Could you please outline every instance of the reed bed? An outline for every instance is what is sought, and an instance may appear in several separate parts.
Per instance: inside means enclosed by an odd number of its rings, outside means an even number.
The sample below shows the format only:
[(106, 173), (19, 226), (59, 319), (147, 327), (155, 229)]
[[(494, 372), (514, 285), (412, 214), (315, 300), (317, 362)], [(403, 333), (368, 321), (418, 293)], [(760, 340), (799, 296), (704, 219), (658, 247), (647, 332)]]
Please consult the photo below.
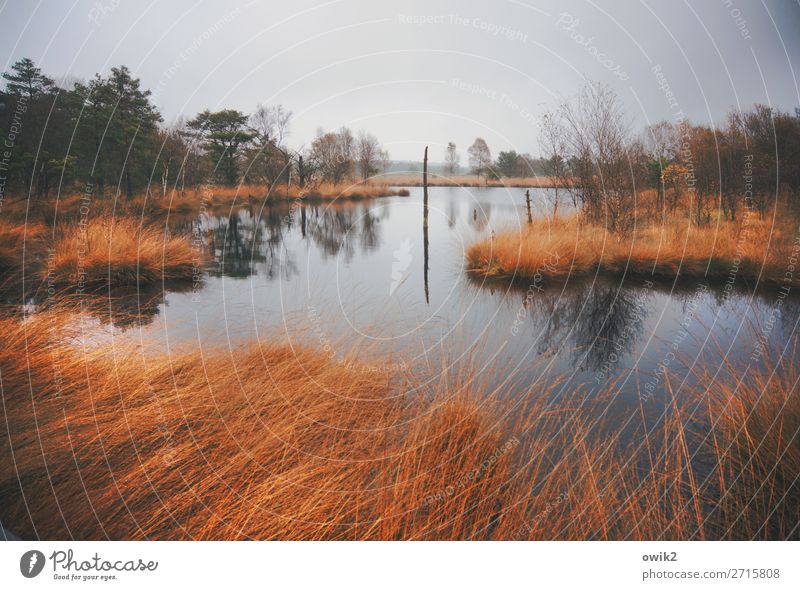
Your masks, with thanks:
[[(318, 351), (255, 342), (238, 350), (189, 351), (169, 356), (131, 347), (86, 346), (77, 320), (55, 309), (24, 320), (0, 319), (4, 345), (0, 349), (3, 401), (0, 523), (23, 538), (68, 539), (593, 539), (797, 538), (798, 413), (796, 372), (787, 360), (780, 375), (765, 373), (748, 380), (745, 396), (736, 380), (711, 381), (685, 404), (666, 394), (663, 403), (666, 419), (651, 423), (643, 418), (625, 433), (605, 418), (614, 398), (614, 385), (593, 396), (550, 379), (510, 398), (498, 394), (468, 368), (457, 374), (445, 373), (422, 388), (407, 374), (377, 375), (359, 370), (359, 362), (334, 363)], [(699, 456), (712, 466), (705, 477), (696, 471)], [(703, 428), (690, 428), (702, 418)]]
[(794, 272), (800, 253), (800, 235), (796, 226), (788, 222), (750, 218), (739, 222), (722, 221), (698, 227), (684, 218), (673, 217), (660, 224), (649, 224), (638, 227), (627, 236), (621, 237), (598, 226), (581, 223), (577, 215), (556, 221), (537, 220), (520, 230), (506, 231), (471, 246), (466, 253), (468, 267), (473, 273), (483, 276), (530, 280), (583, 275), (595, 272), (642, 275), (663, 279), (673, 279), (677, 277), (702, 277), (712, 280), (724, 280), (732, 276), (742, 279), (791, 286), (800, 286), (800, 273)]
[[(554, 188), (560, 186), (555, 178), (542, 176), (490, 179), (473, 175), (448, 175), (428, 173), (428, 186), (490, 187), (544, 188)], [(392, 186), (423, 186), (422, 172), (408, 172), (406, 173), (390, 173), (381, 177), (382, 181)]]
[(35, 245), (42, 235), (44, 228), (43, 224), (39, 223), (18, 224), (7, 220), (0, 220), (0, 271), (7, 273), (17, 272), (23, 264), (23, 248)]
[(389, 196), (408, 196), (409, 192), (401, 188), (394, 188), (383, 182), (366, 181), (368, 182), (345, 183), (336, 185), (327, 183), (301, 188), (297, 185), (275, 185), (270, 188), (257, 185), (242, 185), (234, 187), (207, 187), (199, 189), (191, 189), (183, 192), (172, 191), (163, 196), (137, 197), (130, 201), (120, 203), (125, 210), (143, 211), (158, 215), (195, 213), (203, 209), (229, 208), (243, 206), (260, 206), (266, 203), (299, 199), (323, 201), (368, 199)]
[(393, 186), (383, 181), (369, 180), (344, 182), (339, 184), (325, 183), (310, 185), (302, 189), (296, 184), (287, 185), (281, 184), (270, 187), (245, 184), (231, 187), (211, 185), (183, 190), (170, 190), (164, 195), (152, 191), (129, 198), (121, 195), (108, 195), (104, 198), (93, 195), (65, 194), (45, 200), (29, 201), (24, 198), (6, 202), (3, 210), (7, 217), (22, 222), (27, 212), (32, 212), (37, 219), (49, 225), (77, 217), (82, 204), (88, 206), (93, 216), (140, 216), (144, 214), (157, 216), (197, 214), (203, 210), (259, 205), (267, 202), (286, 201), (300, 198), (319, 201), (356, 200), (393, 196), (409, 196), (409, 190)]
[(102, 216), (88, 218), (85, 223), (75, 222), (56, 226), (47, 263), (42, 271), (43, 279), (60, 286), (76, 286), (80, 288), (97, 288), (147, 285), (162, 281), (190, 280), (201, 271), (201, 254), (193, 249), (188, 237), (171, 237), (166, 230), (155, 225), (141, 225), (134, 217), (119, 217)]
[[(711, 385), (698, 403), (707, 413), (707, 422), (710, 426), (703, 442), (714, 449), (716, 464), (707, 484), (718, 500), (706, 515), (706, 527), (713, 538), (748, 540), (800, 539), (800, 374), (798, 370), (796, 345), (791, 345), (778, 360), (778, 351), (767, 351), (765, 366), (772, 367), (775, 371), (757, 370), (735, 383), (717, 384), (706, 367), (698, 368), (698, 377)], [(723, 367), (728, 374), (734, 375), (738, 372), (727, 360)]]

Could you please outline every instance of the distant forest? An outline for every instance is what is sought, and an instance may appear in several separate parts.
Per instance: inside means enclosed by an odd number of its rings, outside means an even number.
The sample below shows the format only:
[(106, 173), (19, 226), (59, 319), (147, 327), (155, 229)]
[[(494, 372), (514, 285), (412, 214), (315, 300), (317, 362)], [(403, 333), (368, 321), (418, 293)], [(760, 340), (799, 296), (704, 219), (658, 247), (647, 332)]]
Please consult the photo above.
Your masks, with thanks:
[[(373, 134), (344, 127), (334, 131), (319, 130), (306, 149), (297, 152), (286, 145), (292, 113), (282, 105), (260, 105), (250, 114), (235, 110), (206, 111), (167, 126), (152, 97), (126, 67), (112, 68), (109, 74), (62, 88), (28, 59), (20, 59), (3, 76), (5, 87), (0, 94), (0, 128), (4, 137), (0, 157), (0, 197), (13, 193), (44, 200), (58, 192), (91, 191), (95, 196), (116, 195), (129, 197), (145, 191), (156, 196), (209, 184), (232, 186), (242, 183), (269, 186), (278, 183), (313, 184), (323, 182), (336, 184), (392, 171), (418, 171), (418, 162), (392, 162), (387, 151)], [(628, 212), (634, 205), (637, 190), (657, 189), (662, 209), (673, 209), (687, 191), (693, 192), (692, 216), (699, 224), (709, 219), (714, 208), (733, 220), (744, 205), (764, 215), (769, 200), (783, 196), (795, 210), (800, 189), (800, 110), (788, 113), (763, 105), (730, 113), (721, 126), (694, 125), (682, 118), (653, 124), (639, 134), (630, 131), (619, 98), (606, 86), (588, 84), (576, 99), (565, 102), (540, 118), (539, 157), (504, 150), (494, 158), (486, 141), (479, 136), (467, 150), (467, 167), (462, 167), (456, 144), (448, 143), (440, 164), (431, 165), (431, 172), (445, 174), (468, 172), (486, 178), (546, 176), (556, 179), (589, 216), (604, 217), (612, 229), (624, 231)]]

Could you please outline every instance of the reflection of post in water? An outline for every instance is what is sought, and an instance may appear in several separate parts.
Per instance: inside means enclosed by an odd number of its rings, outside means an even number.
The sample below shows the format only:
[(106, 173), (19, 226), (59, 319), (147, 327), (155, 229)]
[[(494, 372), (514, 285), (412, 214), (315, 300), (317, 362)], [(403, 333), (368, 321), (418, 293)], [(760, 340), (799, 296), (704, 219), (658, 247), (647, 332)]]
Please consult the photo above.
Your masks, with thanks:
[(233, 250), (233, 254), (234, 258), (240, 258), (242, 254), (242, 246), (239, 225), (239, 219), (238, 215), (235, 211), (229, 218), (226, 230), (228, 241)]
[(426, 303), (429, 303), (428, 269), (429, 267), (429, 251), (428, 228), (428, 192), (427, 173), (428, 147), (426, 146), (424, 151), (423, 172), (423, 231), (424, 253), (424, 287)]
[[(306, 210), (304, 205), (300, 205), (301, 215), (301, 228), (302, 238), (305, 239), (306, 237)], [(302, 160), (302, 155), (301, 158)]]
[(531, 204), (530, 192), (527, 188), (525, 194), (526, 198), (527, 214), (529, 223), (532, 223)]
[(299, 154), (298, 164), (299, 186), (302, 190), (305, 185), (305, 173), (303, 156)]

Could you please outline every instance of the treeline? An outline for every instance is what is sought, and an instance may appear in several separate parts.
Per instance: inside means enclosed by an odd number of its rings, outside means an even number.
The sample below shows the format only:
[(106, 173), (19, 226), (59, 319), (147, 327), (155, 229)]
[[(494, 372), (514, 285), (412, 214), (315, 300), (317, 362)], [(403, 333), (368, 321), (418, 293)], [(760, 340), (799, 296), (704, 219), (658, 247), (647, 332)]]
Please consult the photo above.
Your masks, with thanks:
[[(764, 217), (770, 205), (781, 201), (797, 212), (800, 189), (800, 109), (791, 114), (763, 105), (755, 105), (751, 110), (730, 112), (724, 124), (715, 128), (692, 124), (684, 118), (652, 124), (641, 134), (632, 133), (618, 96), (607, 86), (588, 84), (577, 98), (562, 104), (542, 117), (540, 142), (546, 173), (569, 191), (574, 203), (588, 219), (621, 234), (629, 231), (641, 213), (661, 216), (684, 212), (698, 225), (706, 224), (717, 215), (733, 221), (744, 209)], [(652, 189), (657, 197), (653, 200), (643, 199), (644, 189)], [(557, 216), (558, 196), (554, 194), (553, 207)]]
[[(499, 152), (497, 158), (492, 160), (491, 151), (486, 141), (479, 136), (467, 150), (469, 167), (470, 172), (485, 179), (516, 178), (539, 176), (546, 174), (546, 161), (542, 158), (533, 156), (527, 153), (520, 154), (513, 150)], [(461, 159), (455, 143), (449, 142), (445, 150), (443, 171), (447, 174), (456, 174), (461, 170), (460, 165)]]
[(344, 128), (331, 133), (320, 130), (308, 148), (299, 152), (285, 146), (292, 113), (280, 105), (259, 105), (252, 115), (230, 109), (202, 112), (191, 119), (166, 126), (150, 94), (126, 67), (112, 68), (109, 76), (96, 75), (89, 83), (77, 82), (66, 89), (47, 76), (29, 59), (20, 59), (3, 76), (5, 88), (0, 94), (0, 124), (4, 143), (0, 161), (0, 194), (23, 194), (45, 199), (56, 191), (89, 190), (97, 196), (120, 195), (130, 196), (145, 191), (158, 197), (173, 189), (181, 191), (210, 183), (232, 186), (241, 183), (265, 185), (294, 182), (302, 186), (329, 182), (337, 184), (356, 177), (366, 179), (387, 167), (390, 156), (373, 135)]

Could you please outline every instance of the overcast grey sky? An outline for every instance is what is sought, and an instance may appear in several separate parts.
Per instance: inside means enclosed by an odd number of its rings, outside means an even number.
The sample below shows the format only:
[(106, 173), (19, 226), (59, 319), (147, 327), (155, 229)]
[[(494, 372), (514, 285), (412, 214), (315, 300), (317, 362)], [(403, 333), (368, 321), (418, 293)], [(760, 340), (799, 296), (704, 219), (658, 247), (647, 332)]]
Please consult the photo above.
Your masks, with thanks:
[[(282, 103), (295, 113), (288, 142), (295, 147), (310, 142), (319, 126), (328, 129), (345, 125), (374, 132), (396, 159), (419, 159), (422, 145), (431, 144), (434, 158), (439, 160), (447, 140), (456, 141), (462, 155), (477, 134), (486, 138), (494, 154), (503, 149), (537, 153), (537, 119), (544, 110), (578, 91), (586, 78), (614, 86), (629, 108), (634, 127), (673, 116), (679, 108), (694, 122), (719, 123), (728, 110), (763, 102), (789, 111), (800, 103), (796, 70), (800, 54), (800, 4), (796, 1), (705, 0), (696, 2), (495, 0), (491, 1), (406, 0), (394, 2), (356, 0), (271, 2), (237, 0), (223, 2), (146, 0), (28, 1), (0, 0), (0, 55), (5, 69), (19, 57), (31, 57), (52, 77), (86, 78), (124, 63), (140, 77), (167, 120), (192, 116), (201, 109), (237, 108), (250, 113), (258, 103)], [(667, 83), (675, 96), (671, 105), (662, 87)]]

